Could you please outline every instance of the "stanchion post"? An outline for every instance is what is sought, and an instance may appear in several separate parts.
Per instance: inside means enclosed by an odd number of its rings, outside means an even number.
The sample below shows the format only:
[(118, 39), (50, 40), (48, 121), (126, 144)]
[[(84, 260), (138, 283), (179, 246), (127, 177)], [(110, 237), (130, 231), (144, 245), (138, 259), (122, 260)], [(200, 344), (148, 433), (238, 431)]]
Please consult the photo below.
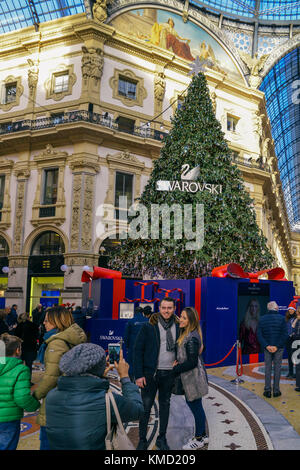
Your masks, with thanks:
[(236, 383), (234, 384), (238, 385), (245, 382), (244, 381), (239, 377), (237, 372), (238, 366), (239, 356), (240, 342), (238, 339), (236, 342), (236, 378), (232, 380), (231, 379), (231, 383)]

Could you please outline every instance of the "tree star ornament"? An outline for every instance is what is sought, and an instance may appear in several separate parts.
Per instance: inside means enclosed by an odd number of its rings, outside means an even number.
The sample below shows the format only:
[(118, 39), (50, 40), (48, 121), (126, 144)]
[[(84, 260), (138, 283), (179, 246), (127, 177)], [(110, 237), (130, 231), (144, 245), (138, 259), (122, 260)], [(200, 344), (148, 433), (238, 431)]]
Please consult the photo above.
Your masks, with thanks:
[(189, 75), (193, 75), (193, 74), (197, 75), (201, 72), (203, 72), (205, 71), (205, 67), (214, 65), (213, 64), (213, 62), (208, 59), (202, 60), (200, 60), (199, 56), (196, 56), (196, 57), (195, 61), (190, 64), (191, 71), (187, 74)]

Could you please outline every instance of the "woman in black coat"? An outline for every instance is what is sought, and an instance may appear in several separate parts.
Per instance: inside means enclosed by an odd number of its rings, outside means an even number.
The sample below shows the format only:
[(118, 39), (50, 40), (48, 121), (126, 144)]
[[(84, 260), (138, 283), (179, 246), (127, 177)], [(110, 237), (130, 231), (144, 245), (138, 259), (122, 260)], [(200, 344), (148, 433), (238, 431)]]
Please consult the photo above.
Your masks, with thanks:
[(29, 368), (32, 373), (32, 366), (33, 362), (36, 358), (37, 354), (37, 348), (38, 346), (37, 341), (39, 337), (39, 329), (37, 325), (30, 321), (29, 313), (22, 313), (18, 318), (18, 324), (15, 330), (15, 335), (22, 339), (22, 353), (21, 358)]

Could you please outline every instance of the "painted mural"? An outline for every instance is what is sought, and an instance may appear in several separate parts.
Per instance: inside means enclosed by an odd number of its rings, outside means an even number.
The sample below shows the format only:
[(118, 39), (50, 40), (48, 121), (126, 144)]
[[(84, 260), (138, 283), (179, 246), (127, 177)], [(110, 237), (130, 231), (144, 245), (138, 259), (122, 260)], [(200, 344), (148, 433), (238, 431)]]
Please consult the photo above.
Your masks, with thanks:
[(183, 59), (192, 62), (198, 56), (202, 59), (209, 59), (213, 64), (210, 68), (224, 73), (231, 79), (239, 81), (243, 81), (241, 76), (236, 66), (231, 58), (216, 40), (200, 27), (191, 22), (184, 23), (180, 16), (171, 12), (163, 10), (149, 8), (147, 9), (137, 9), (120, 15), (112, 20), (109, 24), (119, 31), (126, 34), (134, 39), (140, 40), (150, 45), (154, 45), (172, 52)]

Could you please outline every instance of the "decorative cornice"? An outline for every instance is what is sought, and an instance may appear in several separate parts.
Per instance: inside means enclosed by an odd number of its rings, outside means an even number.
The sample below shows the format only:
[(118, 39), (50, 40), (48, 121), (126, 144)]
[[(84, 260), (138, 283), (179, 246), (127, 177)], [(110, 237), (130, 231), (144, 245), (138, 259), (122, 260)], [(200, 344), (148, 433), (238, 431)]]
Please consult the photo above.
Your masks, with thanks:
[(6, 172), (11, 172), (12, 168), (13, 168), (14, 164), (13, 160), (10, 160), (6, 158), (0, 158), (0, 171), (1, 173)]
[(120, 166), (120, 164), (131, 166), (133, 166), (137, 168), (144, 169), (145, 165), (142, 161), (141, 163), (134, 155), (132, 155), (127, 149), (122, 152), (112, 155), (108, 154), (106, 157), (107, 162), (110, 164), (114, 164)]
[(81, 173), (86, 172), (95, 174), (100, 172), (100, 165), (98, 161), (98, 157), (96, 157), (92, 155), (90, 156), (84, 153), (79, 153), (81, 154), (74, 154), (69, 158), (68, 163), (69, 166), (73, 173)]
[(33, 160), (39, 165), (37, 166), (45, 166), (45, 162), (49, 163), (49, 161), (56, 162), (60, 161), (63, 162), (68, 158), (68, 153), (64, 151), (56, 151), (51, 144), (47, 144), (46, 149), (34, 156)]
[(15, 176), (16, 176), (18, 180), (24, 179), (28, 179), (30, 176), (29, 162), (24, 162), (20, 161), (22, 162), (18, 162), (15, 164), (13, 172)]

